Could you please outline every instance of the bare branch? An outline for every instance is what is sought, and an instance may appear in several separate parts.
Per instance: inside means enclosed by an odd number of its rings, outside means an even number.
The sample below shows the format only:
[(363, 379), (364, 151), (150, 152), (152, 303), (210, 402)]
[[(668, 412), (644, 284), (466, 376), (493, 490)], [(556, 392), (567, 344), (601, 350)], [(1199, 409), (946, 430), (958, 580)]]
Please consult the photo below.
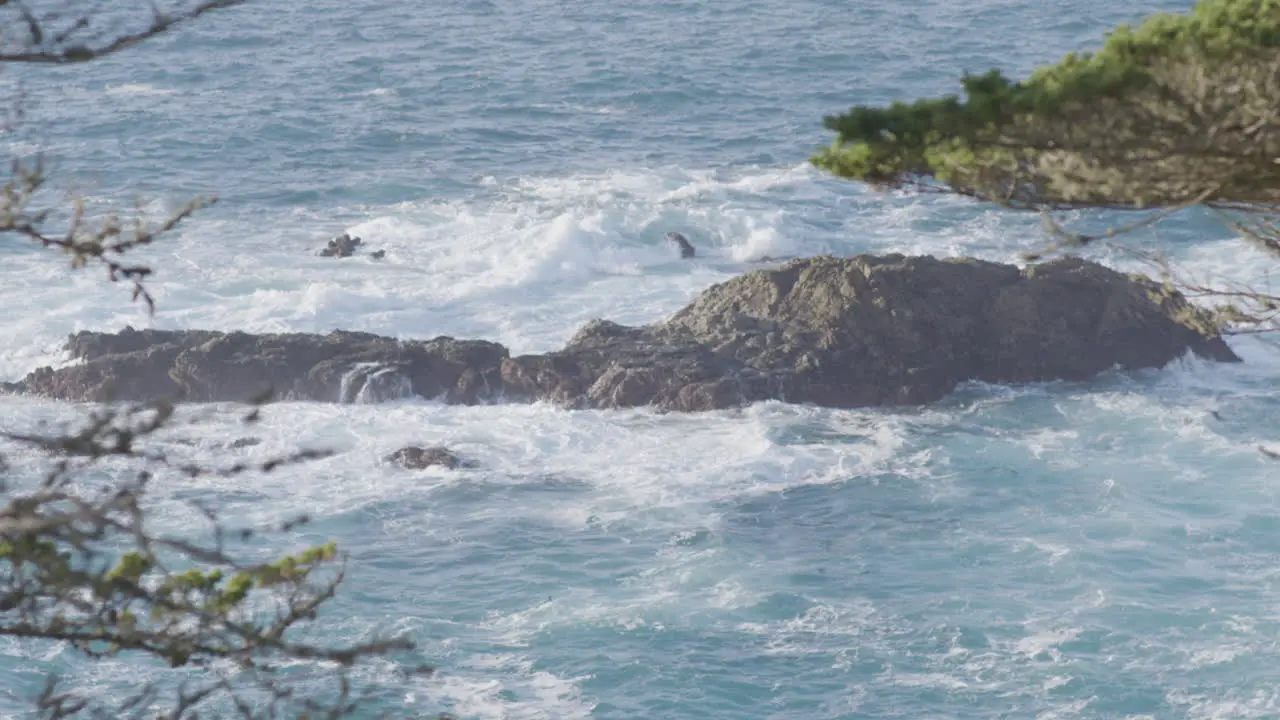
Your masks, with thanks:
[[(39, 20), (21, 3), (13, 2), (7, 3), (16, 7), (28, 29), (28, 44), (22, 51), (0, 52), (0, 63), (71, 64), (88, 62), (118, 53), (164, 33), (179, 25), (190, 22), (213, 10), (228, 8), (243, 4), (246, 0), (205, 0), (195, 6), (175, 14), (168, 14), (154, 9), (152, 22), (143, 29), (132, 32), (81, 39), (76, 37), (92, 26), (92, 18), (86, 15), (77, 18), (66, 27), (50, 33), (45, 28), (46, 21)], [(52, 42), (46, 43), (46, 38), (52, 38)]]
[[(108, 407), (91, 413), (82, 425), (60, 433), (10, 432), (0, 438), (39, 452), (50, 466), (43, 475), (33, 463), (17, 469), (0, 457), (0, 636), (66, 644), (89, 659), (123, 655), (161, 661), (172, 669), (122, 697), (77, 694), (52, 677), (34, 702), (41, 718), (167, 718), (190, 720), (211, 715), (250, 718), (335, 718), (353, 715), (374, 690), (357, 693), (348, 671), (375, 657), (398, 658), (414, 650), (407, 638), (378, 636), (345, 643), (330, 643), (318, 623), (345, 577), (346, 558), (331, 541), (265, 562), (249, 560), (249, 543), (266, 534), (278, 540), (306, 526), (306, 516), (292, 518), (271, 529), (227, 527), (213, 507), (195, 505), (206, 525), (174, 537), (154, 530), (150, 491), (157, 480), (266, 473), (329, 456), (326, 451), (302, 450), (262, 461), (211, 465), (176, 460), (153, 446), (180, 419), (172, 402)], [(105, 268), (111, 281), (132, 283), (134, 297), (154, 313), (155, 301), (143, 284), (153, 270), (124, 257), (173, 231), (214, 198), (195, 198), (160, 222), (148, 222), (140, 210), (128, 218), (112, 213), (94, 219), (79, 198), (66, 211), (43, 199), (49, 191), (44, 160), (39, 157), (12, 159), (8, 181), (0, 185), (0, 233), (69, 255), (73, 269), (93, 264)], [(241, 4), (244, 0), (206, 0), (169, 14), (153, 6), (151, 20), (141, 29), (122, 32), (100, 29), (91, 15), (36, 14), (21, 0), (0, 0), (0, 10), (14, 13), (7, 26), (26, 33), (17, 48), (0, 48), (0, 64), (68, 65), (109, 57), (212, 11)], [(109, 459), (116, 474), (98, 491), (85, 486), (82, 473)], [(270, 393), (252, 402), (243, 422), (255, 423)], [(307, 678), (326, 682), (318, 696)], [(418, 664), (410, 673), (429, 674), (433, 669)], [(308, 671), (281, 671), (302, 662)], [(132, 474), (118, 475), (122, 463)], [(216, 672), (228, 664), (235, 672)]]
[[(349, 697), (350, 683), (343, 670), (372, 657), (411, 651), (414, 646), (403, 638), (377, 638), (345, 645), (322, 645), (292, 637), (314, 623), (343, 580), (345, 560), (332, 543), (266, 563), (238, 560), (227, 539), (249, 540), (260, 533), (224, 527), (213, 508), (198, 508), (209, 524), (205, 541), (164, 536), (150, 529), (145, 499), (156, 472), (187, 473), (190, 467), (138, 448), (178, 420), (171, 404), (109, 408), (92, 415), (83, 428), (50, 438), (14, 434), (9, 437), (61, 457), (40, 487), (23, 493), (7, 488), (8, 502), (0, 508), (0, 636), (66, 642), (91, 658), (130, 653), (154, 657), (177, 669), (227, 660), (242, 669), (236, 676), (191, 688), (184, 685), (170, 699), (169, 717), (186, 717), (211, 703), (250, 709), (249, 697), (269, 697), (272, 706), (321, 717), (343, 717), (355, 709)], [(153, 715), (165, 694), (160, 686), (148, 685), (138, 694), (104, 707), (100, 698), (83, 698), (48, 687), (38, 702), (46, 717)], [(79, 470), (68, 458), (91, 464), (109, 457), (135, 461), (151, 467), (94, 495), (68, 482)], [(275, 671), (286, 660), (335, 665), (338, 697), (322, 701), (296, 689)], [(266, 472), (313, 458), (306, 452), (258, 464), (257, 471)], [(295, 517), (272, 532), (293, 532), (307, 520)], [(214, 474), (225, 469), (207, 468), (199, 471)]]

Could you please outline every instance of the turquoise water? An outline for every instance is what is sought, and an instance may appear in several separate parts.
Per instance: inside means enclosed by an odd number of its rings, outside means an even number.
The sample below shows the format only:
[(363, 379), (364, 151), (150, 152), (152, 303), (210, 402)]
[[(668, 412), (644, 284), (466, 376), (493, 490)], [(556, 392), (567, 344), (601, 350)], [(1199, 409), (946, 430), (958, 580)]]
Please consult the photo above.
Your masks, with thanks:
[[(332, 536), (353, 555), (348, 584), (328, 617), (334, 637), (354, 639), (376, 630), (409, 632), (441, 674), (407, 681), (392, 664), (374, 664), (363, 676), (385, 687), (374, 706), (417, 715), (447, 709), (464, 718), (1255, 718), (1280, 716), (1280, 588), (1276, 588), (1279, 468), (1256, 450), (1276, 440), (1276, 350), (1255, 338), (1232, 341), (1248, 363), (1224, 368), (1188, 360), (1164, 370), (1021, 388), (969, 386), (934, 407), (889, 411), (834, 411), (767, 403), (736, 411), (687, 416), (527, 407), (446, 408), (423, 402), (376, 406), (277, 405), (243, 457), (265, 457), (305, 445), (337, 448), (336, 457), (261, 480), (171, 479), (157, 489), (163, 525), (180, 532), (196, 519), (190, 499), (217, 500), (235, 522), (264, 523), (307, 511), (317, 523), (265, 553)], [(3, 380), (57, 360), (66, 332), (136, 326), (315, 331), (344, 327), (414, 338), (444, 334), (500, 340), (519, 352), (556, 348), (589, 318), (652, 322), (765, 256), (894, 251), (1010, 260), (1043, 242), (1036, 221), (965, 202), (873, 194), (805, 167), (810, 151), (829, 142), (820, 118), (851, 105), (953, 91), (960, 71), (999, 67), (1015, 74), (1098, 42), (1106, 28), (1179, 3), (954, 3), (483, 1), (424, 6), (325, 1), (304, 4), (250, 3), (97, 65), (66, 69), (8, 68), (1, 81), (28, 91), (28, 123), (6, 138), (11, 151), (45, 150), (96, 210), (142, 197), (149, 213), (205, 191), (223, 200), (145, 257), (158, 267), (154, 321), (95, 273), (68, 275), (56, 257), (8, 247), (0, 288)], [(0, 641), (0, 715), (18, 717), (45, 670), (63, 670), (75, 686), (109, 694), (160, 672), (126, 659), (87, 663), (60, 647)], [(1263, 279), (1269, 263), (1203, 218), (1189, 213), (1131, 241), (1158, 245), (1200, 276)], [(479, 462), (476, 471), (408, 473), (380, 460), (404, 443), (443, 443)], [(171, 451), (206, 459), (244, 432), (230, 407), (168, 439)], [(6, 398), (0, 427), (27, 430), (40, 418), (74, 418), (82, 408)], [(388, 252), (385, 261), (316, 259), (315, 249), (345, 230)], [(701, 254), (687, 263), (660, 241), (670, 229), (686, 232)], [(1102, 246), (1089, 255), (1119, 267), (1139, 268), (1126, 253)]]

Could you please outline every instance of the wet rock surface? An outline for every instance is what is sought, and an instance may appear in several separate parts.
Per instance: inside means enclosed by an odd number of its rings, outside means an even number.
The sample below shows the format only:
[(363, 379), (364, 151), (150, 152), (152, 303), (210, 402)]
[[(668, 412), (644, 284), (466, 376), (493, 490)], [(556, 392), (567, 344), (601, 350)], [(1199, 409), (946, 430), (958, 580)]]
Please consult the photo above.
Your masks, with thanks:
[(561, 350), (541, 355), (513, 356), (499, 343), (446, 337), (403, 341), (365, 333), (271, 334), (138, 330), (72, 335), (67, 350), (81, 363), (58, 369), (40, 368), (6, 390), (76, 401), (179, 399), (190, 402), (247, 401), (273, 389), (277, 398), (373, 404), (415, 397), (456, 404), (546, 401), (569, 407), (611, 408), (645, 406), (685, 411), (725, 408), (767, 399), (841, 407), (917, 404), (941, 399), (964, 380), (1007, 383), (1086, 379), (1117, 366), (1126, 369), (1161, 367), (1189, 351), (1212, 360), (1239, 361), (1222, 339), (1207, 327), (1207, 316), (1155, 283), (1072, 257), (1024, 268), (978, 260), (865, 255), (846, 258), (814, 257), (752, 272), (712, 287), (665, 321), (636, 328), (599, 320), (586, 324)]
[(326, 247), (319, 252), (320, 257), (333, 257), (344, 258), (351, 257), (362, 243), (362, 239), (358, 237), (353, 237), (346, 233), (343, 234), (329, 241)]
[(396, 451), (387, 457), (387, 461), (411, 470), (420, 470), (432, 467), (442, 467), (448, 469), (455, 469), (472, 467), (471, 463), (465, 461), (448, 449), (443, 447), (431, 447), (407, 446)]
[(665, 236), (667, 241), (675, 246), (680, 251), (681, 259), (689, 259), (696, 257), (696, 250), (690, 241), (682, 233), (676, 232), (670, 232)]
[[(351, 258), (364, 246), (362, 238), (352, 236), (347, 233), (343, 234), (332, 239), (317, 253), (320, 257)], [(386, 250), (375, 250), (370, 253), (370, 257), (375, 260), (385, 259)]]

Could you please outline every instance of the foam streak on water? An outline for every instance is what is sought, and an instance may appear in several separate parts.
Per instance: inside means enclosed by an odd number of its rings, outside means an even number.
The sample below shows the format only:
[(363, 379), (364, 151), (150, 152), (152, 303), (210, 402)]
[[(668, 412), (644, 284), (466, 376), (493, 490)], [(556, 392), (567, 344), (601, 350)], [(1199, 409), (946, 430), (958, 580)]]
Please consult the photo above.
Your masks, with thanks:
[[(306, 511), (317, 524), (264, 554), (332, 536), (353, 555), (348, 585), (328, 617), (333, 637), (358, 638), (388, 628), (412, 634), (441, 675), (407, 682), (390, 662), (363, 671), (390, 688), (377, 707), (423, 713), (446, 708), (466, 719), (636, 718), (1239, 718), (1275, 716), (1280, 616), (1277, 468), (1256, 450), (1274, 442), (1280, 371), (1273, 346), (1248, 338), (1234, 342), (1246, 364), (1222, 367), (1189, 358), (1163, 370), (1020, 388), (968, 386), (934, 407), (887, 411), (836, 411), (769, 403), (720, 413), (572, 412), (539, 405), (453, 408), (403, 396), (394, 370), (354, 369), (334, 404), (283, 403), (268, 409), (255, 445), (231, 446), (247, 432), (231, 406), (157, 441), (176, 457), (261, 459), (306, 447), (335, 448), (336, 456), (262, 479), (176, 478), (155, 486), (162, 528), (183, 533), (199, 520), (191, 500), (216, 501), (236, 523), (267, 523)], [(157, 266), (153, 320), (94, 273), (69, 274), (53, 257), (10, 246), (4, 255), (2, 380), (59, 361), (67, 332), (124, 326), (322, 332), (338, 328), (414, 338), (448, 335), (499, 340), (518, 353), (555, 349), (591, 317), (636, 324), (662, 319), (707, 287), (779, 257), (866, 252), (965, 254), (1009, 262), (1044, 242), (1036, 221), (965, 202), (878, 194), (818, 175), (803, 160), (825, 138), (819, 119), (859, 98), (873, 103), (954, 89), (952, 75), (998, 65), (1016, 73), (1097, 39), (1107, 26), (1176, 4), (1024, 3), (648, 2), (465, 2), (431, 8), (323, 1), (288, 8), (249, 4), (98, 67), (44, 71), (32, 116), (48, 121), (5, 138), (13, 152), (45, 149), (87, 189), (94, 213), (143, 191), (157, 215), (175, 195), (218, 189), (225, 201), (143, 256)], [(0, 715), (15, 717), (47, 669), (69, 670), (74, 684), (106, 693), (159, 671), (126, 658), (89, 664), (61, 647), (0, 641)], [(1266, 281), (1268, 260), (1191, 213), (1137, 236), (1203, 276)], [(382, 458), (405, 444), (446, 445), (478, 466), (460, 471), (396, 469)], [(40, 419), (71, 420), (85, 409), (12, 397), (0, 401), (0, 430), (30, 430)], [(343, 231), (387, 257), (317, 258), (314, 251)], [(699, 257), (687, 262), (662, 237), (676, 229), (691, 238)], [(1129, 254), (1098, 246), (1088, 256), (1138, 270)]]

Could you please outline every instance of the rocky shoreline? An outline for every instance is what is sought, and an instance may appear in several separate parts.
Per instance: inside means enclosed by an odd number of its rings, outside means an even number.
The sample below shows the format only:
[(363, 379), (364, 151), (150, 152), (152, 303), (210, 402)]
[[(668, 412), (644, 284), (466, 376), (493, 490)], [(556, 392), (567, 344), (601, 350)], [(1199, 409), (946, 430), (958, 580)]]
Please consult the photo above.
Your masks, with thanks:
[(37, 369), (4, 390), (70, 401), (149, 401), (168, 398), (188, 402), (247, 401), (270, 391), (281, 399), (371, 404), (414, 396), (454, 404), (545, 401), (576, 408), (653, 407), (666, 410), (695, 411), (732, 407), (767, 399), (839, 407), (921, 404), (941, 399), (963, 381), (1013, 383), (1086, 379), (1108, 370), (1160, 367), (1189, 352), (1218, 361), (1239, 361), (1202, 312), (1148, 279), (1126, 275), (1092, 262), (1070, 258), (1024, 267), (967, 259), (862, 255), (844, 258), (825, 256), (792, 261), (778, 268), (751, 272), (712, 287), (670, 318), (651, 325), (630, 328), (599, 319), (586, 325), (561, 349), (547, 354), (512, 356), (505, 346), (481, 340), (400, 340), (364, 333), (337, 331), (327, 334), (250, 334), (241, 332), (126, 330), (116, 333), (80, 332), (69, 339), (67, 349), (78, 364)]

